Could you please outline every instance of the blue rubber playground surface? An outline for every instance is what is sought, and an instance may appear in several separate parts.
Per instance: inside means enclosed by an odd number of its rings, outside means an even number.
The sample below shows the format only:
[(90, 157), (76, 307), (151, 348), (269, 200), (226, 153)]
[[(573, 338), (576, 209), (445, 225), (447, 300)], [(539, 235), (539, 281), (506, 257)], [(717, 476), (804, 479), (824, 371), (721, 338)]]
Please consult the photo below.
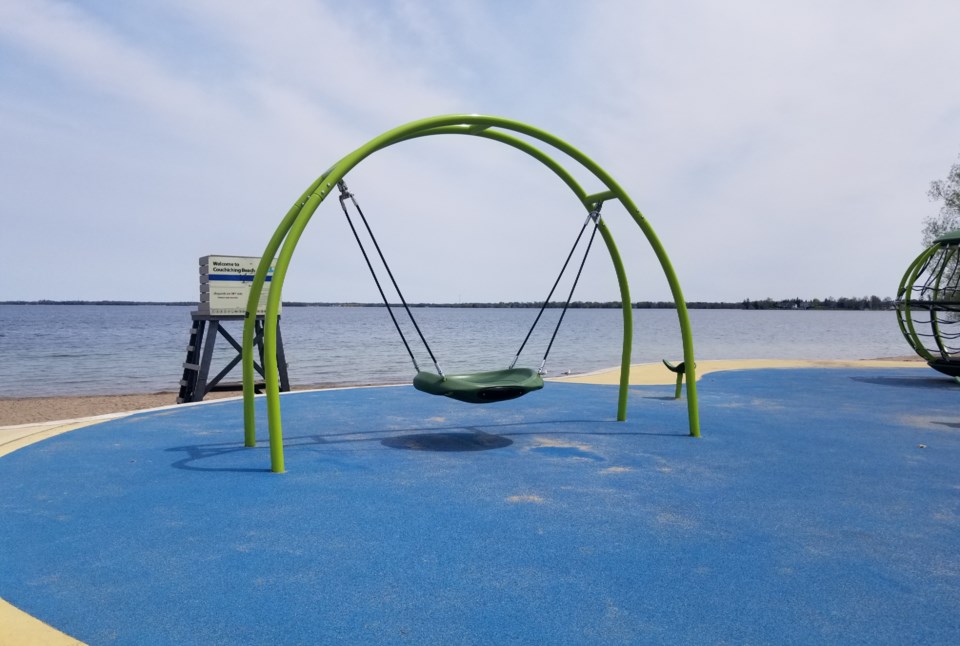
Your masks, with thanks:
[(82, 429), (29, 446), (0, 459), (0, 598), (89, 644), (545, 644), (732, 643), (957, 644), (960, 635), (960, 387), (926, 368), (765, 370), (710, 374), (700, 382), (703, 438), (688, 438), (685, 403), (672, 400), (673, 387), (633, 387), (627, 423), (614, 422), (617, 390), (611, 386), (548, 383), (542, 392), (497, 405), (470, 406), (401, 387), (298, 393), (283, 396), (287, 474), (270, 474), (268, 448), (242, 449), (242, 405), (233, 401), (140, 414)]

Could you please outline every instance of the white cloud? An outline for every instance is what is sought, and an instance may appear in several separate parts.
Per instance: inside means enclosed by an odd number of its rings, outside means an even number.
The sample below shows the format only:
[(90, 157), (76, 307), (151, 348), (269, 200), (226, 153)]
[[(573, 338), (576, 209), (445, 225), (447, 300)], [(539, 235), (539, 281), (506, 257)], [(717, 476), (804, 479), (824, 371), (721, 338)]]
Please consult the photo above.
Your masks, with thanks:
[[(730, 298), (760, 293), (783, 297), (816, 293), (891, 293), (902, 270), (914, 255), (925, 204), (924, 185), (944, 170), (960, 139), (955, 115), (960, 96), (956, 85), (942, 82), (951, 60), (951, 17), (958, 9), (946, 4), (821, 5), (816, 3), (740, 3), (671, 5), (671, 15), (643, 13), (616, 22), (611, 15), (597, 17), (594, 34), (605, 33), (613, 83), (599, 112), (610, 127), (604, 147), (625, 165), (639, 170), (641, 187), (635, 198), (642, 207), (649, 195), (655, 226), (662, 227), (670, 248), (687, 248), (685, 281), (693, 298), (710, 298), (720, 290)], [(944, 146), (942, 131), (931, 137), (930, 123), (939, 123), (955, 140)], [(591, 109), (582, 105), (579, 118), (586, 119)]]
[[(556, 133), (595, 159), (629, 192), (661, 237), (692, 300), (890, 294), (917, 249), (921, 217), (936, 210), (925, 195), (928, 182), (943, 175), (960, 150), (960, 86), (951, 82), (960, 5), (950, 2), (832, 4), (816, 2), (546, 3), (402, 2), (356, 6), (293, 0), (277, 3), (177, 2), (148, 10), (123, 4), (100, 16), (82, 4), (10, 1), (0, 6), (0, 51), (8, 74), (0, 89), (0, 145), (19, 154), (0, 159), (6, 202), (0, 209), (9, 227), (0, 250), (15, 268), (1, 298), (128, 298), (187, 299), (195, 295), (195, 257), (209, 253), (259, 253), (290, 203), (329, 164), (374, 136), (411, 119), (449, 112), (487, 112), (519, 119)], [(413, 300), (504, 300), (541, 298), (583, 218), (563, 187), (540, 166), (497, 144), (451, 137), (412, 142), (376, 154), (350, 174), (351, 187), (378, 219), (378, 230)], [(285, 294), (293, 299), (370, 300), (376, 297), (334, 201), (328, 201), (311, 224), (298, 251)], [(651, 252), (622, 212), (610, 208), (608, 217), (632, 273), (634, 299), (669, 297)], [(580, 297), (616, 298), (616, 286), (606, 260), (592, 260)], [(103, 260), (53, 280), (31, 268), (73, 255), (78, 247)], [(156, 268), (146, 295), (142, 275), (103, 272), (135, 263)]]

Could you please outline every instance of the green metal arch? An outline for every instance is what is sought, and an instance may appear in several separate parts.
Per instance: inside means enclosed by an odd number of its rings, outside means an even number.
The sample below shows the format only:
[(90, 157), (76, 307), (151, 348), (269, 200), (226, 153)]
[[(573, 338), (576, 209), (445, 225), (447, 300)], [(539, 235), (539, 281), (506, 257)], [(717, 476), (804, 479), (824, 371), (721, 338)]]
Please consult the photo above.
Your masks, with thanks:
[[(551, 134), (517, 121), (484, 115), (448, 115), (414, 121), (384, 133), (339, 160), (318, 178), (291, 207), (275, 231), (263, 253), (253, 281), (247, 309), (242, 341), (245, 446), (255, 446), (254, 383), (253, 341), (256, 312), (269, 266), (273, 258), (277, 258), (268, 298), (264, 326), (264, 367), (272, 471), (284, 472), (282, 431), (276, 351), (277, 323), (283, 285), (288, 267), (302, 233), (318, 207), (350, 170), (374, 152), (403, 141), (432, 135), (455, 134), (481, 137), (504, 143), (533, 157), (553, 171), (574, 193), (588, 212), (600, 201), (618, 200), (641, 229), (662, 267), (676, 304), (682, 336), (690, 436), (700, 435), (693, 345), (688, 313), (679, 283), (668, 256), (652, 228), (626, 193), (607, 172), (580, 151)], [(626, 274), (612, 234), (601, 220), (600, 232), (610, 255), (620, 287), (624, 328), (617, 419), (625, 421), (632, 343), (632, 310)], [(571, 173), (550, 156), (525, 139), (515, 136), (520, 134), (545, 144), (573, 159), (606, 187), (604, 191), (588, 195)]]
[(917, 354), (927, 361), (934, 361), (935, 359), (926, 349), (921, 341), (915, 328), (911, 313), (910, 293), (915, 282), (931, 257), (940, 249), (940, 243), (936, 243), (922, 252), (910, 265), (904, 274), (898, 287), (896, 303), (897, 319), (902, 334), (908, 343)]

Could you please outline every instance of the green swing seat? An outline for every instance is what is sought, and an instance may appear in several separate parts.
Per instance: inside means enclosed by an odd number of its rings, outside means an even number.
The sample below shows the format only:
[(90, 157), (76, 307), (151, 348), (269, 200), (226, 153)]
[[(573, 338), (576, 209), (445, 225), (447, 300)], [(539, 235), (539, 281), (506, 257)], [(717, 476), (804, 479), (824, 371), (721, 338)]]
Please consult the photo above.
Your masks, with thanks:
[(537, 371), (527, 368), (515, 368), (503, 370), (456, 375), (439, 375), (429, 372), (419, 371), (413, 381), (413, 385), (417, 390), (434, 395), (440, 395), (468, 403), (491, 403), (513, 399), (543, 388), (544, 383)]

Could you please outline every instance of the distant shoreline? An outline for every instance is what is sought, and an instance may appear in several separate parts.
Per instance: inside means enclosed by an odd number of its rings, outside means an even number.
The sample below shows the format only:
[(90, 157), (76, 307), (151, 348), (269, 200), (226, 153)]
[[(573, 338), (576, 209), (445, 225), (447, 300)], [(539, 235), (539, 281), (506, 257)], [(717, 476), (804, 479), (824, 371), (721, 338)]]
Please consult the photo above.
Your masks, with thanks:
[[(818, 310), (841, 311), (894, 311), (893, 299), (873, 296), (861, 298), (792, 299), (778, 300), (768, 299), (733, 302), (687, 301), (687, 309), (760, 310)], [(196, 301), (138, 301), (116, 300), (0, 300), (0, 305), (123, 306), (162, 306), (195, 307), (199, 305)], [(542, 306), (541, 302), (515, 302), (421, 303), (409, 303), (411, 308), (472, 308), (483, 309), (538, 308)], [(384, 307), (383, 303), (339, 302), (312, 302), (284, 301), (282, 307)], [(620, 309), (620, 301), (574, 301), (569, 304), (570, 309)], [(675, 309), (675, 304), (670, 301), (639, 301), (633, 303), (633, 309)], [(546, 306), (551, 309), (564, 307), (562, 302), (551, 302)], [(390, 304), (399, 307), (400, 303)]]

